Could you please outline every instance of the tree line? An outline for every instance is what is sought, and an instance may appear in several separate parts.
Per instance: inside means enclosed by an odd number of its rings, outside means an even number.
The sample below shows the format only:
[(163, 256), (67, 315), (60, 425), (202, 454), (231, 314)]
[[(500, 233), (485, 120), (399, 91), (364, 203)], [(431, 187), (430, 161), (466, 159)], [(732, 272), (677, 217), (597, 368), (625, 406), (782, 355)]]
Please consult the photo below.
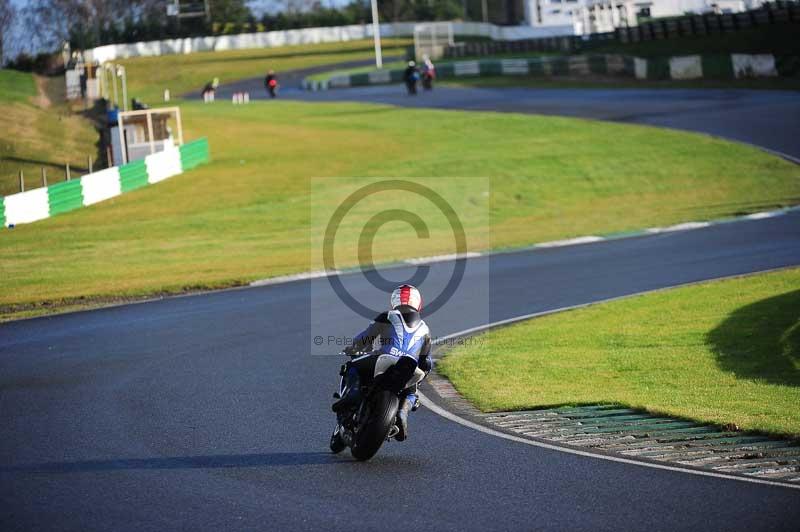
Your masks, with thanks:
[[(50, 53), (59, 49), (65, 40), (74, 49), (85, 49), (106, 44), (134, 42), (206, 35), (217, 35), (368, 23), (371, 19), (370, 0), (353, 0), (341, 7), (324, 6), (321, 0), (272, 0), (268, 10), (256, 17), (246, 0), (180, 1), (184, 8), (191, 6), (202, 11), (206, 4), (209, 9), (206, 15), (189, 18), (167, 16), (167, 0), (30, 0), (17, 9), (10, 0), (0, 0), (0, 56), (5, 50), (14, 49), (22, 51), (11, 64), (19, 68), (30, 69), (43, 60), (36, 53), (44, 50)], [(471, 12), (480, 19), (480, 0), (378, 0), (381, 21), (410, 21), (469, 19)], [(21, 27), (24, 31), (10, 32), (11, 24)]]

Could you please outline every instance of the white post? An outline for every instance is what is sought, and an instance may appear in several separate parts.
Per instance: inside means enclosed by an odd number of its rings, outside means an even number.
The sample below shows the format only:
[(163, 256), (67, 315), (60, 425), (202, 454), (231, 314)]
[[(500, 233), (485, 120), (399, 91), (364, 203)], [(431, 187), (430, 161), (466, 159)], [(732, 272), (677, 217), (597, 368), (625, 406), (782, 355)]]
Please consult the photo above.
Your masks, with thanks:
[(118, 116), (118, 130), (120, 141), (122, 164), (126, 164), (128, 162), (127, 157), (127, 148), (125, 140), (123, 120), (122, 116)]
[(111, 71), (111, 75), (113, 79), (113, 86), (114, 102), (116, 107), (119, 107), (118, 93), (117, 84), (117, 80), (116, 69), (112, 64)]
[(382, 67), (382, 55), (380, 37), (380, 25), (379, 25), (377, 0), (371, 0), (372, 20), (374, 43), (376, 63), (376, 68), (381, 69)]
[(488, 23), (489, 20), (488, 15), (488, 11), (487, 0), (482, 0), (482, 18), (484, 23)]
[(123, 93), (123, 107), (124, 111), (128, 111), (127, 85), (126, 72), (125, 67), (121, 65), (117, 67), (119, 72), (121, 73), (122, 95)]
[(153, 133), (152, 112), (147, 112), (146, 116), (147, 122), (149, 140), (150, 150), (151, 154), (155, 153), (155, 143)]
[(183, 137), (182, 122), (181, 117), (180, 108), (176, 107), (175, 109), (176, 113), (176, 117), (178, 130), (178, 139), (179, 145), (183, 145)]

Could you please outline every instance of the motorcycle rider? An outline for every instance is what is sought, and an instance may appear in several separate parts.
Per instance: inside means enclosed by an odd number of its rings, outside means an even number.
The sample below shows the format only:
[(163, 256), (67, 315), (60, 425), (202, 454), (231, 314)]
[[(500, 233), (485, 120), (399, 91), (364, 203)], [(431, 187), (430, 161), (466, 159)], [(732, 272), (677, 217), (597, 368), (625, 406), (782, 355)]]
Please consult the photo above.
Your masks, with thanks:
[(265, 78), (265, 86), (269, 94), (270, 98), (276, 98), (277, 92), (279, 85), (277, 78), (273, 70), (269, 70)]
[(367, 329), (355, 337), (352, 345), (347, 347), (344, 352), (349, 355), (371, 349), (376, 341), (379, 341), (379, 347), (371, 354), (355, 358), (346, 365), (344, 374), (347, 391), (343, 397), (332, 405), (333, 411), (339, 413), (360, 403), (360, 381), (372, 379), (377, 358), (376, 354), (387, 354), (399, 356), (397, 363), (379, 377), (386, 380), (386, 388), (400, 395), (401, 400), (397, 418), (399, 431), (395, 438), (399, 441), (404, 441), (408, 435), (408, 414), (419, 407), (419, 399), (416, 393), (416, 386), (412, 389), (403, 389), (418, 367), (427, 374), (432, 369), (433, 361), (430, 354), (431, 346), (431, 338), (427, 324), (421, 318), (422, 298), (418, 289), (407, 284), (396, 287), (391, 296), (391, 310), (384, 312), (377, 316)]

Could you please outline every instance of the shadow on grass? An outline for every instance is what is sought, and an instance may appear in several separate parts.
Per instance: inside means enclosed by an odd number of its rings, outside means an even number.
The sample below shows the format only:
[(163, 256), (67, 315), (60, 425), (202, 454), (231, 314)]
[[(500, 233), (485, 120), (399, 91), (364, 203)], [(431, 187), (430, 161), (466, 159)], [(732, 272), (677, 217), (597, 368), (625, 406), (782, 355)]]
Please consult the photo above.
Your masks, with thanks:
[(122, 470), (163, 470), (186, 469), (205, 469), (292, 466), (332, 464), (338, 462), (330, 452), (278, 452), (274, 453), (231, 455), (218, 455), (150, 458), (133, 458), (63, 462), (56, 462), (4, 467), (0, 467), (0, 473), (61, 473), (92, 472)]
[(718, 326), (708, 333), (706, 340), (715, 353), (719, 367), (734, 374), (738, 377), (789, 386), (800, 386), (800, 290), (761, 300), (735, 310)]

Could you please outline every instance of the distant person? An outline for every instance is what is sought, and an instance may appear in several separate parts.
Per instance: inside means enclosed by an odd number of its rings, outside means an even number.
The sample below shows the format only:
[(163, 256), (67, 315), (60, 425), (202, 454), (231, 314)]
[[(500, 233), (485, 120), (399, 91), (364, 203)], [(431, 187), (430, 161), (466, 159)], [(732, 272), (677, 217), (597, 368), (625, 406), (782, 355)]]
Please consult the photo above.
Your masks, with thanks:
[(215, 96), (216, 90), (219, 84), (219, 79), (215, 77), (214, 79), (206, 84), (203, 89), (202, 92), (203, 101), (207, 103), (215, 101)]
[(407, 91), (409, 95), (417, 95), (417, 83), (419, 79), (419, 71), (414, 61), (409, 61), (406, 69), (405, 69), (403, 78), (406, 85)]
[(279, 85), (277, 78), (275, 75), (273, 70), (269, 70), (265, 78), (265, 86), (269, 94), (270, 98), (276, 98), (277, 92)]
[(436, 76), (435, 71), (435, 67), (431, 60), (426, 54), (423, 58), (424, 62), (422, 70), (422, 84), (424, 89), (429, 91), (433, 89), (433, 82)]

